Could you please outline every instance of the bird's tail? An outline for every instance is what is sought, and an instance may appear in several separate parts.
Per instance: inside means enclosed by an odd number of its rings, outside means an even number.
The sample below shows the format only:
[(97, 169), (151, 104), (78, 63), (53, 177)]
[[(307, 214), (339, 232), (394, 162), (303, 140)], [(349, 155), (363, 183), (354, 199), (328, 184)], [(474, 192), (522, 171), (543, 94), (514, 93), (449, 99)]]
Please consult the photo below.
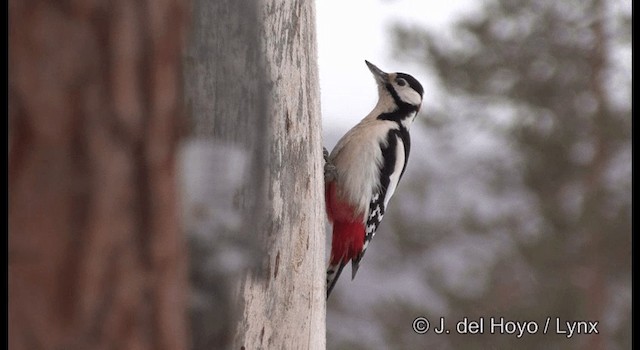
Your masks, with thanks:
[(339, 263), (329, 265), (329, 266), (327, 270), (327, 300), (336, 283), (343, 269), (346, 265), (346, 263), (341, 262), (337, 262)]
[(355, 211), (350, 204), (341, 200), (336, 194), (336, 186), (335, 182), (330, 182), (326, 184), (325, 192), (327, 211), (328, 216), (333, 225), (330, 263), (327, 272), (327, 298), (328, 298), (336, 283), (345, 265), (352, 259), (357, 258), (356, 262), (353, 266), (354, 270), (351, 277), (355, 276), (361, 256), (365, 239), (365, 230), (364, 223), (358, 219), (359, 215), (354, 214)]
[(355, 270), (353, 271), (352, 278), (357, 270), (360, 255), (363, 249), (364, 233), (364, 227), (361, 222), (351, 221), (344, 222), (342, 221), (333, 221), (333, 227), (332, 244), (330, 264), (327, 270), (327, 297), (328, 297), (344, 267), (350, 260), (357, 259), (354, 265)]

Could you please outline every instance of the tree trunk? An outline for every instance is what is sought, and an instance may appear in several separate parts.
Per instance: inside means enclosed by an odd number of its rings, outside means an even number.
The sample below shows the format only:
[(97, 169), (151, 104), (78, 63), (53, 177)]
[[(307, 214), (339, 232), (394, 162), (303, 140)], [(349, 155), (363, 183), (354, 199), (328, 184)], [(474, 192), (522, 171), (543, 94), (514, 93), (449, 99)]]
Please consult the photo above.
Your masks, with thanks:
[[(227, 253), (230, 240), (250, 247), (243, 252), (257, 258), (253, 268), (238, 275), (228, 269), (207, 283), (195, 283), (201, 287), (199, 295), (219, 295), (218, 287), (228, 278), (237, 283), (236, 298), (238, 307), (230, 312), (237, 318), (217, 313), (217, 320), (193, 317), (195, 344), (223, 346), (221, 335), (231, 330), (223, 324), (237, 324), (232, 348), (325, 349), (325, 254), (324, 210), (319, 91), (316, 56), (315, 16), (313, 2), (299, 2), (291, 0), (249, 2), (232, 0), (210, 1), (195, 1), (192, 32), (186, 58), (186, 74), (187, 104), (192, 114), (192, 134), (195, 139), (209, 141), (211, 154), (222, 153), (227, 156), (210, 158), (212, 166), (202, 172), (209, 178), (208, 185), (221, 188), (211, 193), (222, 193), (233, 186), (220, 179), (232, 177), (215, 175), (223, 168), (245, 169), (234, 177), (244, 179), (234, 195), (218, 195), (208, 203), (209, 213), (226, 209), (220, 198), (231, 198), (240, 211), (242, 226), (234, 230), (230, 224), (221, 229), (200, 228), (198, 236), (211, 236), (213, 254)], [(190, 207), (187, 198), (187, 215), (202, 216), (202, 209)], [(208, 314), (221, 310), (211, 299)], [(212, 275), (201, 268), (199, 276)], [(219, 335), (201, 333), (209, 333), (219, 328)], [(214, 151), (226, 147), (229, 151)], [(246, 167), (236, 165), (247, 162)]]
[(178, 225), (175, 164), (178, 118), (181, 113), (181, 46), (186, 7), (176, 1), (136, 1), (82, 2), (9, 1), (9, 269), (9, 349), (186, 349), (188, 343), (186, 327), (186, 248)]
[(264, 3), (264, 24), (263, 33), (269, 81), (272, 85), (269, 124), (272, 135), (269, 146), (269, 193), (267, 243), (267, 275), (259, 279), (254, 275), (248, 276), (241, 290), (244, 301), (244, 312), (235, 341), (236, 348), (325, 349), (325, 249), (324, 210), (320, 107), (315, 28), (315, 11), (313, 2), (271, 0)]

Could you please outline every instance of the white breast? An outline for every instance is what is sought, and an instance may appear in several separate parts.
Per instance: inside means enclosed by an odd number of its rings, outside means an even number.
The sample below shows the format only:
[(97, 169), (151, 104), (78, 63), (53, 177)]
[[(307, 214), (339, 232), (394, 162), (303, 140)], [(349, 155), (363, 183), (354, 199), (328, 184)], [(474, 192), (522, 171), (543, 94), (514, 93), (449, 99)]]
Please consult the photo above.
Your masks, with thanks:
[[(391, 121), (366, 118), (344, 135), (333, 150), (330, 157), (337, 170), (337, 177), (336, 182), (340, 195), (357, 209), (358, 214), (362, 214), (364, 222), (373, 193), (379, 185), (379, 170), (383, 162), (381, 145), (386, 146), (386, 138), (389, 130), (399, 128), (397, 123)], [(397, 179), (389, 182), (393, 189), (389, 189), (388, 195), (385, 199), (385, 206), (398, 183)], [(392, 175), (399, 178), (399, 172)], [(401, 146), (402, 142), (398, 140)], [(404, 152), (404, 146), (401, 151)]]

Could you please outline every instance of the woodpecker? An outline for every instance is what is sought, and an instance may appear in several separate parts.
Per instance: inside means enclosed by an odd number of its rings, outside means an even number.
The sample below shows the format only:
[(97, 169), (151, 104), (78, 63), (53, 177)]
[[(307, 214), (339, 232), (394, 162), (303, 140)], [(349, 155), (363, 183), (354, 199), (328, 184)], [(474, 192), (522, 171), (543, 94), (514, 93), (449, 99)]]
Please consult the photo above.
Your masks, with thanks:
[(326, 209), (329, 219), (333, 225), (331, 256), (327, 273), (327, 299), (346, 264), (351, 260), (352, 266), (352, 280), (357, 273), (360, 262), (386, 211), (388, 203), (405, 171), (410, 149), (410, 138), (409, 129), (420, 108), (424, 91), (422, 86), (413, 76), (403, 73), (387, 73), (365, 60), (366, 64), (374, 77), (378, 87), (378, 102), (370, 113), (340, 139), (330, 155), (325, 148), (325, 189)]

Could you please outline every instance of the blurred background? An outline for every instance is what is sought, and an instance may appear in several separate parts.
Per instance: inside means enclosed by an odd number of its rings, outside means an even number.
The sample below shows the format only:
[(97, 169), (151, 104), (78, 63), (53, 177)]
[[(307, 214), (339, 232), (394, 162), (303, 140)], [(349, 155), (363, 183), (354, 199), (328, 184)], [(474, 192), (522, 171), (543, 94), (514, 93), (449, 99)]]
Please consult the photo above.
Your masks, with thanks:
[[(372, 109), (377, 99), (374, 82), (364, 63), (365, 58), (387, 71), (402, 71), (413, 75), (425, 85), (425, 96), (420, 117), (412, 128), (412, 150), (408, 168), (354, 282), (345, 277), (337, 285), (327, 305), (327, 343), (329, 349), (542, 349), (630, 349), (631, 345), (631, 0), (542, 0), (428, 1), (424, 0), (352, 1), (325, 0), (316, 2), (324, 136), (324, 145), (330, 150), (340, 137)], [(411, 323), (420, 315), (435, 323), (444, 316), (450, 329), (462, 318), (503, 317), (507, 320), (535, 321), (541, 326), (537, 335), (445, 335), (413, 333)], [(555, 320), (566, 321), (598, 321), (598, 335), (557, 335)], [(547, 317), (552, 317), (549, 334), (541, 335)]]
[[(248, 293), (240, 333), (251, 334), (257, 343), (280, 344), (323, 344), (322, 278), (324, 272), (316, 257), (322, 245), (302, 237), (318, 238), (309, 229), (281, 256), (264, 250), (290, 243), (293, 225), (320, 227), (323, 203), (311, 201), (313, 186), (295, 187), (299, 180), (320, 185), (301, 165), (320, 165), (315, 104), (315, 70), (311, 6), (279, 1), (167, 1), (55, 2), (9, 1), (9, 188), (9, 349), (218, 349), (231, 342), (239, 317), (233, 303), (239, 282), (256, 287), (256, 294)], [(327, 304), (327, 347), (331, 349), (631, 349), (631, 158), (631, 0), (350, 0), (316, 1), (324, 144), (328, 149), (372, 109), (377, 99), (375, 84), (364, 62), (365, 58), (385, 70), (412, 73), (426, 88), (421, 114), (412, 127), (412, 149), (409, 166), (354, 282), (343, 276)], [(487, 324), (482, 335), (456, 335), (456, 321), (493, 318), (536, 322), (535, 334), (491, 334)], [(598, 334), (568, 335), (567, 321), (596, 323)], [(431, 320), (433, 329), (420, 336), (411, 329), (417, 316)], [(262, 320), (290, 320), (301, 315), (300, 329)], [(452, 333), (439, 335), (432, 331), (442, 316)], [(269, 10), (267, 27), (258, 20), (263, 9)], [(312, 209), (287, 210), (301, 200)], [(270, 282), (246, 277), (249, 268)], [(262, 237), (262, 207), (269, 223)], [(293, 84), (279, 77), (290, 75), (302, 78)], [(541, 334), (546, 320), (551, 320), (549, 334)], [(262, 196), (273, 187), (275, 196)], [(593, 330), (583, 323), (581, 333)], [(296, 201), (282, 200), (295, 193)]]

